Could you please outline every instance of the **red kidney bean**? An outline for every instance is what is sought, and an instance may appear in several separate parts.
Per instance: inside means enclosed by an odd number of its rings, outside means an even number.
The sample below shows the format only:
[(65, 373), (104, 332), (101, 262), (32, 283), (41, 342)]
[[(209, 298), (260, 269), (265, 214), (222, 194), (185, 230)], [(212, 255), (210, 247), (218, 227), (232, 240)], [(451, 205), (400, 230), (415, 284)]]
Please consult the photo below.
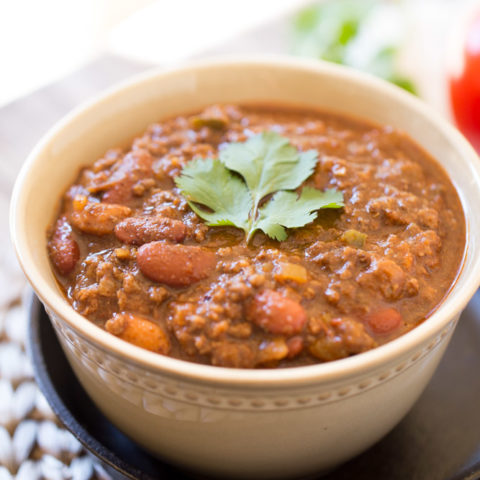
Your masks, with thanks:
[(201, 247), (180, 245), (172, 245), (158, 241), (145, 244), (137, 250), (137, 262), (142, 273), (148, 278), (154, 281), (172, 286), (187, 286), (209, 276), (215, 268), (216, 260), (214, 253)]
[(186, 235), (186, 226), (180, 221), (160, 216), (153, 216), (151, 217), (134, 217), (125, 219), (116, 225), (115, 230), (115, 234), (119, 240), (125, 243), (135, 245), (140, 245), (157, 240), (162, 240), (167, 239), (179, 243), (183, 241)]
[(254, 297), (247, 310), (247, 318), (268, 332), (290, 336), (299, 333), (302, 329), (307, 320), (307, 316), (305, 310), (298, 302), (285, 297), (273, 290), (265, 290)]
[(54, 232), (49, 243), (50, 255), (53, 263), (60, 274), (66, 275), (73, 271), (79, 259), (80, 254), (78, 245), (73, 236), (72, 229), (65, 216), (58, 218), (56, 223)]
[(108, 203), (124, 203), (129, 201), (133, 196), (132, 187), (139, 181), (152, 175), (152, 168), (153, 158), (149, 152), (145, 150), (139, 149), (129, 153), (113, 168), (113, 172), (108, 181), (102, 184), (92, 187), (91, 191), (97, 191), (104, 190), (102, 201)]
[(392, 333), (399, 328), (403, 324), (403, 320), (401, 315), (396, 309), (392, 308), (385, 308), (370, 313), (367, 315), (366, 320), (368, 326), (372, 332), (378, 335), (388, 335)]
[(293, 358), (298, 355), (300, 354), (303, 349), (304, 345), (303, 338), (299, 336), (295, 336), (288, 339), (286, 343), (287, 344), (288, 352), (287, 357), (289, 358)]

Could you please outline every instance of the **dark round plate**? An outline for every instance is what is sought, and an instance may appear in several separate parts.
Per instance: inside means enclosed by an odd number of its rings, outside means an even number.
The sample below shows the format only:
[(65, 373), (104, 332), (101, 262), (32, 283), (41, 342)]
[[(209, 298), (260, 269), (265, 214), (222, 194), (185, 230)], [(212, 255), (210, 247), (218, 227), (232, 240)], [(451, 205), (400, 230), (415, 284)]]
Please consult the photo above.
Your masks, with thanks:
[[(424, 393), (404, 420), (386, 437), (366, 452), (323, 477), (323, 480), (461, 480), (476, 480), (480, 477), (480, 290), (466, 308), (446, 353), (434, 377)], [(35, 297), (32, 302), (30, 317), (29, 348), (38, 384), (60, 420), (79, 440), (89, 451), (99, 459), (115, 479), (135, 479), (144, 480), (198, 478), (151, 456), (117, 429), (99, 412), (80, 385), (73, 373), (60, 346), (49, 320), (40, 302)]]

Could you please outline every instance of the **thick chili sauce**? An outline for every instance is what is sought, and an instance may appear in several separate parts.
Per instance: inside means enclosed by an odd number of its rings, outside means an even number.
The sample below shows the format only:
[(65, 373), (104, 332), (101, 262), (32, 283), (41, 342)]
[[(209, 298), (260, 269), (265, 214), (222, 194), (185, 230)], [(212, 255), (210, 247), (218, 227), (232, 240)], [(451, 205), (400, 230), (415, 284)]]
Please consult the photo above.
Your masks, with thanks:
[[(81, 173), (62, 198), (61, 212), (48, 234), (50, 255), (57, 277), (74, 309), (114, 335), (149, 350), (185, 360), (228, 367), (287, 367), (330, 361), (361, 353), (402, 335), (422, 322), (447, 294), (460, 268), (465, 244), (465, 221), (458, 195), (442, 167), (405, 134), (388, 126), (380, 126), (338, 115), (282, 107), (214, 105), (197, 114), (176, 117), (153, 124), (126, 149), (114, 148)], [(287, 138), (300, 151), (315, 149), (318, 153), (317, 167), (304, 184), (321, 189), (334, 188), (342, 192), (346, 206), (339, 210), (321, 210), (316, 221), (304, 227), (290, 230), (287, 240), (279, 243), (258, 232), (248, 246), (242, 231), (232, 227), (209, 227), (196, 215), (175, 186), (174, 179), (193, 157), (215, 157), (226, 142), (242, 142), (255, 133), (272, 130)]]

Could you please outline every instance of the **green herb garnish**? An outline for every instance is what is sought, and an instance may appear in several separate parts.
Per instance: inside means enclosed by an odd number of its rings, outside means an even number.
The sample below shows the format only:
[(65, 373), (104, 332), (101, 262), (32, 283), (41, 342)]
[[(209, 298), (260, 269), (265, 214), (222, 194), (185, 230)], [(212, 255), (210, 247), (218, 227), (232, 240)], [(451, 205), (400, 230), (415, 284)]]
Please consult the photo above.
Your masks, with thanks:
[[(401, 72), (397, 63), (401, 45), (401, 40), (387, 34), (377, 35), (369, 33), (372, 29), (372, 19), (377, 11), (386, 5), (380, 0), (327, 0), (308, 6), (296, 14), (293, 20), (292, 52), (302, 56), (319, 58), (332, 62), (346, 65), (369, 72), (395, 84), (412, 93), (416, 94), (415, 84)], [(396, 13), (398, 22), (402, 21), (402, 12), (400, 6), (390, 5), (391, 11)]]
[(194, 159), (185, 166), (180, 176), (175, 179), (176, 184), (187, 200), (193, 211), (211, 226), (231, 225), (244, 230), (247, 243), (252, 239), (256, 231), (260, 230), (273, 239), (283, 241), (288, 237), (285, 228), (294, 228), (301, 227), (313, 221), (317, 215), (316, 210), (323, 208), (340, 208), (344, 206), (342, 193), (333, 189), (324, 191), (309, 187), (303, 188), (299, 195), (295, 190), (312, 174), (317, 162), (317, 151), (299, 152), (287, 139), (273, 132), (263, 132), (242, 143), (232, 143), (226, 146), (220, 154), (219, 159)]

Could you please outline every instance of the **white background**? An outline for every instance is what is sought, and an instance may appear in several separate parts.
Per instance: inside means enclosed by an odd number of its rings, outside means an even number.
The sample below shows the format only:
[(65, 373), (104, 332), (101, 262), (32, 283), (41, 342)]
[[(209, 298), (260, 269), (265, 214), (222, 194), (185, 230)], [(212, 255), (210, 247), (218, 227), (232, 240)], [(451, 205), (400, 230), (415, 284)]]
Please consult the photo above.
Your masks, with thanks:
[[(291, 12), (309, 2), (305, 0), (52, 0), (0, 0), (0, 106), (55, 80), (78, 68), (99, 54), (107, 52), (154, 64), (166, 64), (210, 49), (241, 33), (279, 19), (288, 26)], [(421, 95), (444, 113), (448, 113), (444, 89), (446, 44), (451, 27), (466, 5), (475, 0), (405, 0), (395, 2), (403, 4), (408, 18), (409, 28), (403, 61), (406, 68), (419, 85)], [(284, 38), (279, 49), (288, 46), (288, 38)], [(280, 33), (288, 37), (288, 27)], [(266, 51), (259, 45), (258, 50)]]

